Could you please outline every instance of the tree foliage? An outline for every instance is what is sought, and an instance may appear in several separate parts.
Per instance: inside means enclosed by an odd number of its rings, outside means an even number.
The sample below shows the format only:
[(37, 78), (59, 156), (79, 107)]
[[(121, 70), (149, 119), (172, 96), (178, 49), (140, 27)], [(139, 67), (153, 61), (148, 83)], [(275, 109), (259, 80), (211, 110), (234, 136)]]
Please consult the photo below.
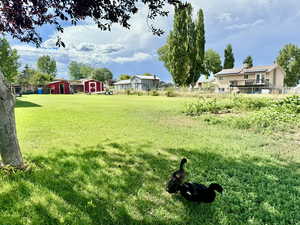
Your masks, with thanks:
[(91, 77), (94, 70), (93, 68), (85, 64), (72, 61), (69, 65), (69, 74), (71, 78), (72, 79), (77, 80), (85, 78)]
[(205, 47), (205, 39), (204, 18), (203, 11), (199, 10), (197, 18), (195, 22), (192, 19), (192, 12), (193, 10), (191, 4), (187, 3), (182, 7), (176, 7), (175, 10), (173, 28), (168, 37), (167, 43), (158, 50), (159, 59), (164, 62), (165, 66), (171, 74), (176, 85), (185, 86), (194, 85), (199, 78), (201, 73), (205, 73), (204, 61)]
[[(1, 1), (0, 8), (1, 13), (0, 28), (0, 32), (9, 34), (18, 39), (24, 42), (30, 42), (39, 46), (42, 41), (41, 35), (37, 31), (39, 27), (45, 24), (55, 25), (57, 31), (62, 33), (63, 31), (62, 24), (68, 22), (74, 25), (87, 18), (91, 18), (101, 30), (110, 30), (113, 23), (117, 23), (124, 27), (130, 29), (129, 19), (138, 12), (138, 8), (143, 4), (148, 6), (149, 9), (147, 18), (151, 20), (154, 19), (158, 16), (167, 16), (168, 12), (163, 8), (168, 4), (176, 5), (181, 1), (177, 0), (141, 0), (142, 4), (136, 0), (105, 1), (101, 0), (48, 0), (39, 1), (35, 0), (28, 0), (24, 1), (18, 0), (14, 1), (10, 0)], [(163, 31), (154, 27), (153, 25), (150, 25), (151, 29), (154, 34), (161, 35)], [(64, 46), (64, 44), (59, 37), (56, 44)]]
[(49, 74), (38, 71), (35, 71), (33, 75), (30, 78), (30, 84), (34, 85), (35, 86), (45, 86), (45, 85), (53, 80), (53, 77)]
[(218, 53), (211, 49), (208, 49), (205, 53), (205, 65), (206, 75), (215, 74), (221, 71), (222, 69), (222, 64), (220, 55)]
[(19, 57), (17, 53), (17, 50), (11, 48), (10, 44), (9, 43), (6, 38), (2, 37), (1, 39), (0, 37), (0, 69), (4, 76), (9, 82), (13, 82), (18, 74), (18, 69), (20, 65), (18, 62)]
[(131, 76), (126, 74), (122, 74), (119, 76), (119, 80), (126, 80), (131, 79)]
[(34, 75), (36, 71), (28, 66), (29, 65), (25, 65), (25, 66), (22, 72), (18, 74), (17, 78), (16, 79), (16, 83), (22, 86), (27, 86), (31, 84), (31, 77), (33, 77), (33, 75)]
[(230, 45), (229, 43), (224, 51), (224, 64), (223, 68), (226, 69), (230, 69), (234, 67), (234, 65), (235, 61), (232, 47), (231, 43)]
[(109, 69), (105, 68), (98, 68), (94, 70), (91, 77), (93, 79), (104, 82), (107, 81), (112, 80), (113, 76), (112, 72)]
[(242, 62), (245, 64), (247, 64), (248, 68), (254, 67), (253, 66), (253, 60), (251, 56), (249, 56)]
[(283, 47), (280, 51), (276, 61), (284, 70), (286, 72), (286, 76), (284, 80), (285, 85), (292, 87), (293, 86), (297, 85), (300, 79), (300, 49), (297, 45), (289, 44)]
[(47, 55), (39, 57), (39, 58), (37, 62), (37, 67), (40, 72), (49, 74), (50, 75), (54, 78), (56, 76), (57, 70), (56, 63), (55, 59), (54, 59)]

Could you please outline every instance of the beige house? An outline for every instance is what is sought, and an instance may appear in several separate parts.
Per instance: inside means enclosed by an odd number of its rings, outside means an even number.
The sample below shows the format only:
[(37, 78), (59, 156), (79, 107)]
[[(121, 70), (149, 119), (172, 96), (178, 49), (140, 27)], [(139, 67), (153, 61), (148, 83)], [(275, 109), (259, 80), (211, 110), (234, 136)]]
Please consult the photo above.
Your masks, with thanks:
[(237, 93), (281, 93), (284, 86), (284, 81), (285, 73), (283, 69), (279, 65), (275, 64), (270, 66), (256, 66), (250, 68), (245, 64), (243, 68), (224, 69), (215, 75), (216, 78), (217, 92), (222, 93), (234, 92)]

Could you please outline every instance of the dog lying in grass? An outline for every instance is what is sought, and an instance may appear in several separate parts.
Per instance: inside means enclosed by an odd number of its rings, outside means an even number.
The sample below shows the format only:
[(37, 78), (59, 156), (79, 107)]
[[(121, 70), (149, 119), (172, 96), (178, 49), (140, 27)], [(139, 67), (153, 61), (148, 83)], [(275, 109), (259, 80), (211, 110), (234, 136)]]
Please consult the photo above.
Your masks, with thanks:
[(216, 197), (216, 191), (222, 194), (223, 190), (223, 189), (221, 185), (214, 183), (210, 184), (208, 188), (205, 185), (197, 183), (191, 182), (184, 182), (184, 178), (186, 177), (186, 173), (184, 170), (184, 164), (188, 161), (185, 159), (186, 158), (182, 159), (180, 165), (180, 169), (174, 172), (171, 177), (167, 184), (167, 189), (166, 187), (167, 192), (171, 193), (172, 194), (179, 192), (186, 200), (195, 202), (199, 202), (210, 203), (214, 201)]

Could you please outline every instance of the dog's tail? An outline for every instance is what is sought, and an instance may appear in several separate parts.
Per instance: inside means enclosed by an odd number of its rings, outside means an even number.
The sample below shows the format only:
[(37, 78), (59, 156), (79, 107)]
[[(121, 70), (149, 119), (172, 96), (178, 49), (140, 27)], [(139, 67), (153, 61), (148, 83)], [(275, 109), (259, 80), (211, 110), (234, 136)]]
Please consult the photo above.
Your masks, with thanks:
[(213, 184), (210, 184), (209, 188), (213, 190), (218, 191), (220, 193), (224, 192), (223, 191), (223, 189), (221, 185), (215, 183), (211, 183)]
[(181, 170), (185, 169), (183, 168), (185, 163), (188, 161), (186, 160), (188, 159), (184, 158), (181, 160), (180, 166), (180, 170)]

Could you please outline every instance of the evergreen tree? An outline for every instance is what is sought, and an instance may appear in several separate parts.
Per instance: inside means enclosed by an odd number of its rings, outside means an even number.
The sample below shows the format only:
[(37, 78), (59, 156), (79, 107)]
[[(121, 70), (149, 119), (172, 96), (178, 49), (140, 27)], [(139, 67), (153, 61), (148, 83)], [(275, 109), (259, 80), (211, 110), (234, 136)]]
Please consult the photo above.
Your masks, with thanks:
[(234, 63), (235, 61), (233, 53), (232, 45), (230, 43), (226, 48), (224, 52), (224, 64), (223, 68), (226, 69), (230, 69), (234, 67)]
[(247, 64), (248, 68), (254, 67), (253, 66), (253, 60), (251, 56), (249, 56), (242, 62), (245, 64)]

